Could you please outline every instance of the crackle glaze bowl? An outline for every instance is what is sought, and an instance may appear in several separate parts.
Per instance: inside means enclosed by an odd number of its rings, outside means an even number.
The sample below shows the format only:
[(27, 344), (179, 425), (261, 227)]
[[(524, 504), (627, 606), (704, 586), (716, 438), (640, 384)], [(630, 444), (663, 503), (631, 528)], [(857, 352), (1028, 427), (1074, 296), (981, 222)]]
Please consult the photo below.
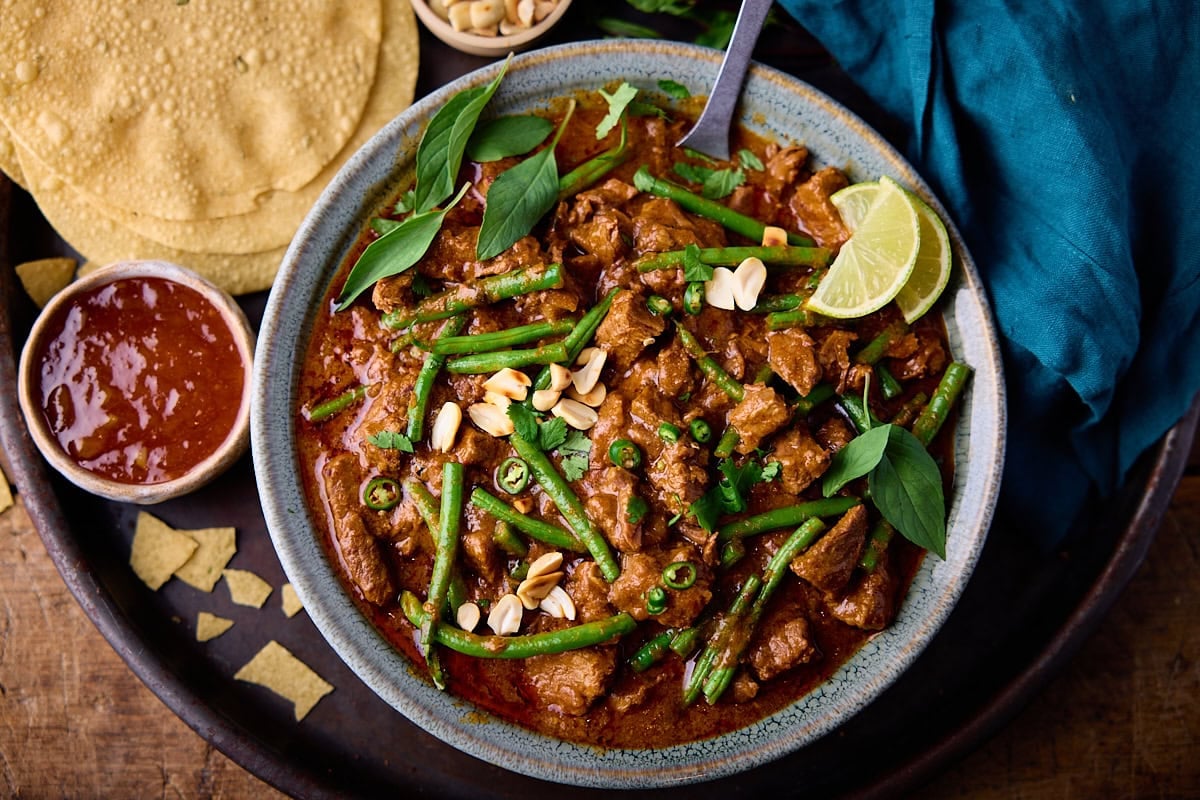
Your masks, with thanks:
[[(752, 66), (742, 95), (741, 122), (754, 132), (781, 142), (805, 143), (818, 165), (842, 166), (856, 182), (888, 174), (921, 196), (946, 220), (955, 253), (955, 275), (940, 304), (954, 356), (974, 367), (974, 377), (963, 398), (954, 433), (955, 482), (949, 495), (947, 560), (926, 556), (893, 625), (872, 638), (822, 685), (776, 713), (742, 729), (702, 741), (656, 749), (604, 749), (551, 739), (497, 718), (435, 688), (405, 656), (394, 649), (358, 609), (325, 556), (322, 532), (308, 511), (295, 444), (299, 380), (314, 316), (331, 279), (372, 215), (410, 179), (412, 160), (425, 123), (456, 91), (492, 80), (500, 66), (493, 63), (431, 94), (400, 115), (353, 157), (324, 193), (294, 238), (272, 292), (260, 332), (254, 379), (252, 446), (259, 490), (272, 540), (285, 570), (317, 627), (340, 656), (381, 698), (433, 736), (480, 759), (544, 780), (593, 787), (649, 789), (717, 778), (757, 767), (831, 733), (893, 683), (917, 658), (948, 617), (970, 577), (989, 529), (1000, 481), (1005, 431), (1004, 394), (998, 343), (980, 277), (948, 215), (913, 168), (869, 126), (828, 97), (795, 78), (759, 65)], [(623, 80), (654, 93), (660, 78), (685, 78), (691, 86), (710, 86), (720, 65), (721, 52), (678, 43), (610, 40), (548, 48), (516, 57), (489, 109), (497, 115), (543, 107), (553, 99)]]

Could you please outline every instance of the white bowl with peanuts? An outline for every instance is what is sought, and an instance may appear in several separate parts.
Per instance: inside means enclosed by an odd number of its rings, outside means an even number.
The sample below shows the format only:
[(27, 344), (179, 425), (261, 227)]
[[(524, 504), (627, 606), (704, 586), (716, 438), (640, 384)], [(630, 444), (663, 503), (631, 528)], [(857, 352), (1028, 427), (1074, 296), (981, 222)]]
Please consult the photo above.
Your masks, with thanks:
[(571, 4), (571, 0), (411, 0), (414, 10), (423, 23), (438, 39), (461, 51), (478, 56), (500, 56), (526, 49), (552, 28), (561, 18)]

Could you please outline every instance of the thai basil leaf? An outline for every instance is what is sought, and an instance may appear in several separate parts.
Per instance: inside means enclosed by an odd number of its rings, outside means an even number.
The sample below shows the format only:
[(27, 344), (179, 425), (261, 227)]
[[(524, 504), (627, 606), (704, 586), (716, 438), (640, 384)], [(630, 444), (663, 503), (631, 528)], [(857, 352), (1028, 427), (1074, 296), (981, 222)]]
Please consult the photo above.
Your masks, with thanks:
[(471, 184), (464, 184), (453, 200), (440, 210), (413, 214), (373, 242), (363, 251), (351, 271), (338, 298), (337, 310), (341, 311), (348, 307), (356, 297), (380, 279), (398, 274), (410, 268), (423, 257), (440, 229), (446, 213), (458, 203), (465, 194)]
[(512, 156), (524, 155), (542, 143), (553, 130), (553, 125), (550, 120), (534, 115), (523, 115), (519, 116), (506, 116), (485, 122), (478, 126), (468, 142), (465, 152), (468, 158), (477, 162), (489, 162)]
[(661, 79), (657, 81), (658, 88), (669, 96), (676, 99), (685, 99), (690, 98), (691, 94), (687, 87), (680, 83), (669, 79)]
[(428, 211), (443, 202), (452, 193), (467, 143), (483, 110), (494, 94), (506, 72), (508, 64), (506, 60), (495, 78), (487, 85), (464, 90), (450, 99), (431, 119), (418, 146), (416, 161), (416, 183), (414, 191), (414, 207), (418, 213)]
[(499, 175), (488, 189), (485, 208), (477, 242), (477, 259), (487, 260), (505, 251), (518, 240), (529, 233), (533, 227), (555, 204), (558, 194), (558, 171), (554, 150), (571, 116), (572, 108), (563, 119), (552, 142), (537, 153)]
[(597, 141), (603, 139), (619, 122), (626, 108), (635, 99), (638, 90), (629, 84), (624, 82), (611, 94), (600, 88), (599, 92), (608, 104), (608, 111), (598, 124), (595, 132)]
[(888, 444), (891, 425), (882, 425), (874, 428), (854, 438), (835, 454), (823, 478), (822, 489), (824, 497), (830, 497), (851, 481), (867, 475), (880, 463)]
[(907, 539), (945, 559), (946, 529), (946, 513), (941, 474), (936, 463), (916, 437), (902, 427), (889, 425), (888, 443), (883, 456), (868, 478), (872, 500), (885, 518)]

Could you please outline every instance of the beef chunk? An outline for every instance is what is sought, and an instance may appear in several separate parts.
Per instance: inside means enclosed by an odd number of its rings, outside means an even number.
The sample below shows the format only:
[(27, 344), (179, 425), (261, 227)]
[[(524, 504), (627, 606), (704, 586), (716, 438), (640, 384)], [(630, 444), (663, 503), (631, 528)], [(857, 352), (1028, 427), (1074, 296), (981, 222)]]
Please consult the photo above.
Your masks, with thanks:
[(376, 282), (372, 292), (372, 302), (380, 312), (386, 313), (399, 308), (408, 308), (412, 306), (416, 299), (411, 289), (415, 274), (410, 271), (384, 278)]
[(659, 502), (674, 512), (683, 511), (706, 491), (708, 475), (703, 465), (708, 452), (682, 438), (680, 441), (665, 447), (646, 469), (646, 477), (657, 492)]
[(495, 519), (471, 504), (467, 504), (464, 515), (465, 529), (461, 536), (462, 554), (469, 567), (485, 580), (491, 583), (497, 583), (502, 576), (504, 561), (500, 551), (494, 542)]
[(622, 392), (610, 390), (597, 410), (598, 420), (589, 433), (593, 443), (593, 452), (606, 457), (610, 447), (616, 440), (629, 437), (629, 400)]
[(383, 559), (379, 541), (367, 532), (360, 514), (361, 504), (359, 495), (361, 481), (355, 457), (349, 454), (342, 454), (329, 459), (323, 469), (324, 482), (340, 555), (351, 579), (370, 603), (382, 605), (394, 599), (396, 594), (390, 574)]
[(673, 398), (693, 389), (695, 382), (690, 358), (683, 346), (677, 338), (673, 338), (670, 343), (659, 352), (656, 360), (658, 368), (658, 384), (663, 394)]
[(891, 622), (895, 613), (895, 578), (890, 573), (886, 551), (872, 572), (864, 575), (854, 584), (847, 593), (834, 603), (830, 604), (830, 611), (834, 617), (847, 624), (866, 630), (881, 630)]
[(846, 176), (835, 168), (828, 167), (814, 174), (804, 183), (797, 187), (789, 203), (789, 207), (804, 228), (821, 247), (838, 248), (849, 238), (849, 233), (830, 198), (832, 194), (848, 185)]
[(563, 588), (571, 598), (576, 608), (576, 622), (580, 624), (607, 618), (614, 612), (608, 601), (609, 585), (602, 575), (597, 564), (593, 561), (588, 560), (579, 562), (563, 584)]
[(843, 418), (836, 416), (830, 416), (817, 430), (814, 437), (823, 447), (830, 451), (830, 455), (834, 454), (848, 443), (855, 437), (855, 433)]
[(780, 480), (784, 489), (791, 494), (799, 494), (823, 474), (828, 468), (831, 460), (828, 452), (801, 426), (787, 431), (776, 439), (770, 459), (781, 463)]
[(591, 219), (569, 229), (569, 238), (580, 250), (599, 259), (601, 263), (610, 264), (624, 257), (627, 247), (622, 237), (620, 218), (616, 213), (598, 213)]
[(426, 254), (418, 263), (417, 268), (423, 276), (437, 280), (460, 282), (468, 275), (467, 270), (475, 265), (478, 228), (473, 226), (460, 226), (443, 224)]
[(639, 194), (637, 189), (631, 185), (614, 178), (610, 178), (602, 184), (579, 193), (574, 198), (567, 219), (568, 225), (576, 225), (586, 221), (599, 212), (609, 210), (622, 205)]
[(805, 552), (791, 562), (792, 571), (818, 589), (831, 594), (841, 591), (850, 579), (863, 550), (867, 533), (867, 513), (864, 505), (858, 505), (848, 511), (838, 523)]
[(642, 298), (634, 293), (626, 291), (615, 296), (609, 312), (597, 330), (595, 338), (597, 344), (608, 352), (608, 363), (620, 374), (628, 370), (651, 341), (665, 330), (665, 321), (662, 317), (651, 314)]
[(697, 580), (690, 588), (683, 590), (665, 589), (668, 595), (666, 610), (653, 618), (666, 627), (684, 627), (693, 623), (711, 598), (711, 573), (692, 547), (683, 545), (667, 551), (624, 554), (621, 560), (621, 574), (609, 589), (609, 600), (618, 610), (627, 612), (640, 621), (650, 618), (646, 608), (646, 592), (653, 587), (662, 585), (662, 572), (667, 565), (675, 561), (690, 561), (697, 566)]
[(731, 684), (730, 691), (733, 702), (738, 703), (748, 702), (756, 697), (760, 688), (758, 683), (745, 671), (739, 671)]
[(915, 350), (908, 358), (891, 361), (890, 368), (896, 378), (902, 382), (940, 372), (946, 366), (946, 352), (936, 334), (923, 331), (917, 334), (917, 346)]
[(788, 146), (777, 150), (766, 158), (764, 179), (763, 184), (768, 191), (777, 196), (781, 195), (785, 189), (794, 184), (808, 159), (808, 150), (802, 146)]
[(635, 250), (640, 254), (683, 249), (690, 244), (706, 247), (724, 246), (725, 240), (724, 231), (719, 224), (703, 218), (689, 218), (674, 201), (651, 196), (637, 206), (633, 219), (633, 233)]
[(627, 510), (632, 499), (637, 496), (637, 478), (629, 471), (617, 466), (609, 466), (600, 471), (598, 478), (589, 477), (589, 481), (594, 481), (594, 489), (586, 495), (586, 507), (590, 518), (595, 521), (609, 542), (616, 548), (624, 552), (641, 550), (643, 537), (643, 527), (640, 522), (636, 524), (629, 522)]
[(460, 425), (457, 444), (452, 451), (455, 460), (465, 465), (476, 465), (495, 462), (498, 458), (498, 453), (505, 448), (503, 441), (481, 432), (471, 425)]
[(767, 360), (774, 372), (794, 388), (802, 395), (807, 395), (822, 377), (822, 369), (817, 359), (813, 340), (800, 328), (769, 332), (766, 337), (768, 348)]
[(616, 649), (609, 647), (592, 647), (555, 654), (531, 657), (525, 661), (525, 680), (540, 705), (552, 708), (567, 715), (578, 716), (584, 714), (598, 698), (606, 692), (607, 685), (616, 668)]
[(818, 353), (818, 358), (826, 381), (834, 384), (839, 394), (845, 391), (851, 367), (851, 363), (849, 355), (849, 345), (857, 339), (857, 334), (849, 331), (835, 329), (827, 332), (820, 342)]
[[(747, 654), (747, 660), (759, 681), (768, 681), (797, 665), (811, 662), (819, 653), (811, 638), (807, 619), (802, 616), (770, 613), (758, 628), (758, 633)], [(794, 608), (787, 608), (788, 612), (794, 612)]]
[(790, 412), (786, 404), (774, 389), (762, 384), (753, 384), (744, 386), (744, 398), (729, 413), (729, 423), (737, 430), (741, 437), (737, 449), (738, 453), (747, 454), (758, 448), (763, 439), (770, 435), (787, 423), (790, 418)]

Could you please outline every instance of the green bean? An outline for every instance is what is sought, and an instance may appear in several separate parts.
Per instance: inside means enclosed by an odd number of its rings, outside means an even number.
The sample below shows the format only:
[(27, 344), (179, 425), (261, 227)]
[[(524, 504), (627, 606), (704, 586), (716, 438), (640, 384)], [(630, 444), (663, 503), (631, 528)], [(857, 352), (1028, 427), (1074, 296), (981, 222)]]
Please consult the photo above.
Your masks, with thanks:
[(680, 631), (673, 636), (669, 645), (670, 649), (682, 658), (687, 658), (695, 651), (701, 632), (701, 628), (698, 624), (694, 626)]
[(815, 315), (805, 309), (795, 309), (795, 310), (772, 312), (767, 315), (767, 326), (769, 330), (776, 331), (796, 327), (807, 327), (815, 324)]
[(727, 569), (731, 567), (743, 558), (746, 554), (746, 548), (741, 538), (734, 538), (723, 543), (720, 553), (720, 568)]
[(887, 367), (883, 364), (875, 364), (874, 369), (875, 373), (880, 381), (881, 392), (884, 398), (890, 400), (895, 398), (903, 393), (903, 388), (899, 382)]
[(941, 428), (961, 393), (972, 372), (970, 367), (960, 362), (954, 362), (948, 366), (925, 409), (913, 424), (912, 432), (921, 443), (928, 447)]
[[(715, 221), (730, 230), (756, 242), (762, 242), (765, 225), (757, 220), (737, 212), (715, 201), (702, 197), (671, 181), (654, 177), (643, 164), (633, 176), (633, 183), (638, 190), (674, 201), (685, 210)], [(814, 244), (810, 239), (788, 232), (788, 243), (799, 246), (810, 247)]]
[(748, 536), (779, 529), (795, 527), (812, 517), (827, 517), (841, 515), (861, 502), (857, 497), (834, 497), (810, 501), (769, 511), (727, 524), (719, 529), (718, 536), (721, 541)]
[(470, 498), (472, 504), (529, 536), (552, 546), (577, 552), (584, 552), (587, 548), (571, 533), (554, 525), (521, 513), (502, 500), (480, 487), (475, 487), (472, 491)]
[(684, 348), (706, 375), (735, 402), (741, 402), (744, 396), (744, 387), (731, 377), (703, 348), (693, 335), (680, 324), (676, 328), (681, 342)]
[(505, 520), (497, 520), (493, 535), (493, 541), (498, 547), (509, 555), (524, 558), (528, 553), (528, 546), (516, 533), (515, 526)]
[(505, 368), (517, 369), (532, 365), (545, 365), (567, 361), (568, 356), (566, 347), (561, 341), (529, 349), (488, 352), (460, 356), (447, 361), (446, 368), (448, 372), (458, 374), (475, 374), (495, 372)]
[(364, 398), (371, 385), (361, 385), (351, 389), (336, 397), (311, 408), (307, 413), (307, 419), (311, 422), (321, 422)]
[[(736, 246), (717, 248), (700, 248), (699, 257), (702, 263), (714, 266), (736, 266), (747, 258), (757, 258), (766, 264), (784, 266), (824, 266), (829, 263), (832, 255), (831, 251), (825, 248), (806, 246)], [(684, 262), (684, 250), (658, 252), (637, 262), (639, 272), (648, 272), (681, 267)]]
[(783, 294), (771, 296), (760, 297), (755, 306), (751, 309), (751, 313), (767, 314), (775, 312), (784, 312), (796, 310), (804, 303), (804, 298), (795, 294)]
[(474, 354), (490, 352), (536, 341), (545, 337), (563, 335), (569, 332), (577, 323), (573, 318), (554, 321), (541, 321), (500, 331), (459, 336), (441, 336), (432, 344), (431, 351), (436, 354), (443, 355)]
[(631, 154), (627, 150), (627, 119), (622, 115), (621, 124), (621, 134), (618, 144), (583, 163), (559, 179), (559, 187), (558, 200), (562, 200), (583, 190), (626, 161)]
[(740, 433), (731, 425), (726, 428), (713, 451), (713, 455), (718, 458), (727, 458), (732, 455), (740, 440)]
[[(435, 381), (446, 361), (446, 357), (432, 352), (426, 358), (413, 385), (413, 400), (410, 405), (406, 435), (414, 443), (421, 441), (424, 436), (425, 420)], [(451, 320), (445, 324), (438, 339), (455, 335), (462, 330), (466, 323), (466, 317), (458, 317)]]
[(859, 561), (859, 567), (868, 573), (873, 572), (895, 533), (895, 528), (885, 519), (881, 518), (871, 531), (865, 548)]
[(431, 535), (435, 536), (441, 525), (437, 501), (422, 482), (413, 478), (404, 480), (403, 485), (408, 499), (412, 501), (416, 509), (430, 531)]
[[(471, 657), (495, 659), (521, 659), (564, 652), (600, 644), (633, 631), (638, 624), (628, 613), (620, 613), (607, 618), (545, 633), (515, 636), (482, 636), (466, 632), (453, 626), (438, 626), (434, 632), (438, 643), (455, 651)], [(401, 609), (412, 624), (421, 626), (428, 617), (415, 595), (406, 591), (401, 594)]]
[(684, 687), (683, 701), (685, 706), (690, 705), (698, 698), (709, 675), (716, 664), (716, 659), (725, 648), (728, 640), (733, 634), (761, 586), (761, 579), (756, 575), (749, 575), (726, 614), (720, 621), (710, 638), (708, 643), (696, 661), (691, 674)]
[(889, 325), (866, 345), (858, 351), (854, 358), (856, 363), (874, 365), (885, 355), (888, 348), (908, 331), (908, 325), (900, 320)]
[(381, 320), (386, 327), (394, 329), (405, 329), (415, 322), (427, 322), (456, 316), (471, 309), (535, 291), (558, 288), (562, 287), (563, 277), (561, 264), (536, 265), (482, 278), (473, 286), (461, 285), (430, 296), (420, 301), (414, 309), (401, 309), (386, 313)]
[(554, 503), (580, 540), (584, 543), (595, 560), (604, 578), (611, 583), (619, 577), (620, 568), (604, 536), (588, 517), (581, 501), (543, 451), (523, 438), (519, 433), (512, 433), (509, 438), (510, 444), (529, 465), (534, 478)]
[(445, 609), (445, 613), (453, 619), (457, 609), (467, 601), (467, 588), (464, 580), (459, 572), (456, 569), (452, 574), (451, 580), (447, 592), (447, 597)]
[(761, 586), (742, 625), (743, 629), (738, 636), (730, 636), (723, 651), (715, 661), (715, 668), (706, 681), (703, 690), (708, 704), (715, 704), (733, 679), (737, 664), (749, 643), (770, 599), (785, 575), (792, 560), (811, 545), (827, 526), (819, 519), (813, 518), (808, 520), (795, 531), (773, 555), (763, 573)]
[(918, 392), (905, 402), (892, 418), (890, 423), (903, 427), (909, 427), (915, 420), (928, 401), (928, 396), (923, 392)]
[(435, 685), (440, 689), (445, 689), (445, 679), (434, 647), (435, 629), (440, 627), (439, 623), (445, 607), (457, 551), (462, 512), (464, 473), (463, 465), (456, 462), (447, 462), (443, 464), (440, 522), (435, 543), (435, 554), (429, 589), (424, 607), (427, 616), (420, 628), (420, 645)]
[(667, 629), (647, 641), (632, 654), (627, 663), (634, 672), (641, 673), (660, 661), (670, 652), (670, 643), (678, 631), (674, 629)]
[(835, 396), (836, 392), (833, 386), (825, 383), (815, 385), (807, 395), (802, 396), (797, 400), (796, 407), (798, 413), (806, 417), (815, 408), (827, 400)]
[[(573, 330), (567, 335), (563, 342), (567, 350), (567, 361), (573, 363), (582, 351), (590, 342), (609, 311), (615, 297), (622, 289), (618, 287), (613, 289), (594, 307), (585, 313)], [(528, 402), (532, 403), (532, 396), (535, 391), (548, 388), (551, 380), (549, 366), (545, 366), (538, 374), (528, 395)]]

